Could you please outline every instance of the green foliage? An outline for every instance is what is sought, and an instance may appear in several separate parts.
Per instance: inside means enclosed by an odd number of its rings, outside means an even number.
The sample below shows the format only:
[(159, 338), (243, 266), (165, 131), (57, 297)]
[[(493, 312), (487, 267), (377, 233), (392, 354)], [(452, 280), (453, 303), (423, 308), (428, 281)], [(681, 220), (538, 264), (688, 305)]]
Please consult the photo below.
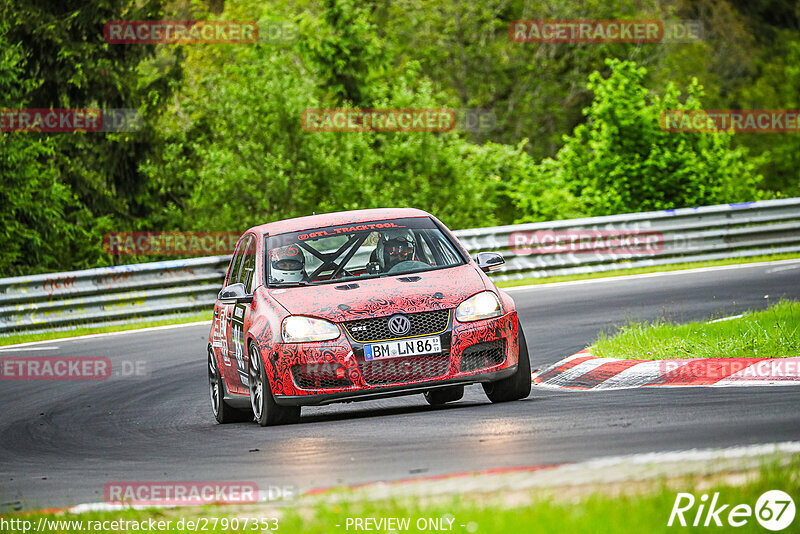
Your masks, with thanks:
[(687, 89), (685, 101), (680, 101), (680, 91), (672, 84), (667, 85), (663, 97), (651, 96), (644, 84), (646, 69), (630, 61), (607, 60), (611, 73), (606, 79), (597, 71), (589, 77), (588, 87), (595, 95), (591, 106), (583, 110), (589, 121), (575, 128), (573, 135), (564, 137), (564, 144), (555, 158), (543, 161), (538, 170), (544, 176), (554, 177), (569, 185), (587, 215), (600, 215), (657, 210), (751, 200), (758, 196), (756, 186), (760, 179), (752, 162), (747, 159), (745, 149), (731, 147), (731, 134), (707, 133), (672, 133), (663, 130), (659, 124), (662, 112), (669, 110), (701, 110), (702, 87), (694, 79)]
[[(771, 47), (773, 54), (761, 61), (760, 76), (741, 92), (741, 108), (780, 109), (800, 109), (800, 34), (785, 30), (777, 33), (775, 40)], [(760, 169), (765, 176), (765, 187), (781, 196), (789, 197), (800, 196), (800, 133), (753, 133), (736, 135), (737, 144), (750, 147), (753, 152), (763, 154)]]
[(371, 21), (367, 9), (359, 6), (360, 2), (352, 0), (325, 0), (321, 20), (306, 12), (298, 21), (303, 37), (299, 43), (300, 52), (316, 66), (316, 77), (319, 87), (327, 93), (325, 100), (335, 105), (349, 103), (356, 106), (368, 106), (382, 96), (382, 85), (377, 82), (386, 72), (386, 58), (382, 51), (375, 24)]
[[(579, 4), (514, 0), (442, 1), (277, 0), (266, 5), (258, 0), (9, 0), (0, 4), (0, 103), (7, 108), (89, 107), (137, 109), (144, 118), (138, 132), (79, 134), (0, 133), (0, 216), (5, 242), (0, 259), (0, 276), (82, 268), (158, 258), (110, 257), (101, 250), (102, 234), (112, 230), (242, 230), (253, 224), (316, 212), (387, 206), (415, 206), (433, 212), (452, 228), (481, 226), (800, 195), (799, 134), (671, 134), (658, 128), (660, 110), (712, 108), (796, 108), (800, 73), (800, 9), (783, 2), (754, 4), (735, 0), (676, 0), (665, 4), (648, 0), (590, 0)], [(706, 32), (701, 42), (685, 44), (520, 44), (508, 39), (508, 22), (529, 18), (622, 18), (701, 19)], [(299, 121), (304, 109), (315, 107), (440, 107), (489, 109), (498, 119), (492, 131), (440, 133), (321, 133), (304, 131)], [(103, 40), (103, 24), (111, 19), (252, 20), (284, 31), (255, 45), (110, 45)], [(682, 95), (674, 84), (694, 78)]]
[[(3, 244), (0, 256), (0, 272), (11, 274), (23, 273), (30, 266), (40, 265), (53, 270), (71, 266), (71, 246), (81, 232), (71, 224), (64, 224), (65, 211), (76, 206), (69, 188), (59, 181), (57, 173), (45, 162), (55, 154), (55, 144), (51, 138), (33, 133), (0, 133), (0, 223)], [(23, 101), (25, 93), (36, 89), (36, 83), (22, 78), (24, 63), (22, 47), (7, 42), (7, 27), (0, 25), (0, 109), (12, 107)]]
[[(148, 168), (153, 174), (170, 175), (193, 184), (184, 212), (184, 227), (240, 230), (265, 221), (320, 212), (371, 207), (412, 205), (427, 208), (455, 226), (477, 225), (493, 218), (493, 205), (485, 200), (494, 182), (483, 180), (481, 173), (470, 167), (467, 153), (473, 148), (454, 134), (406, 133), (368, 133), (304, 132), (299, 121), (304, 109), (321, 105), (310, 70), (298, 68), (294, 54), (255, 47), (232, 51), (236, 60), (222, 60), (189, 90), (181, 94), (175, 114), (178, 119), (171, 134), (183, 148), (164, 153), (162, 161), (151, 161)], [(412, 90), (402, 78), (395, 83), (393, 100), (380, 101), (376, 107), (429, 107), (436, 104), (428, 86), (423, 84)], [(208, 56), (201, 60), (190, 53), (187, 61), (209, 61)]]
[(101, 248), (103, 234), (111, 230), (132, 229), (146, 222), (163, 204), (162, 195), (170, 194), (153, 187), (139, 169), (140, 164), (163, 140), (155, 138), (151, 118), (166, 99), (170, 86), (180, 75), (175, 69), (175, 56), (163, 55), (157, 68), (139, 69), (155, 53), (156, 46), (109, 45), (103, 39), (103, 24), (109, 20), (132, 19), (156, 19), (161, 16), (163, 1), (98, 0), (94, 2), (74, 0), (11, 0), (0, 4), (0, 21), (4, 21), (6, 43), (18, 50), (17, 94), (4, 93), (4, 105), (9, 108), (87, 108), (140, 110), (144, 116), (143, 127), (137, 132), (106, 134), (97, 133), (53, 134), (11, 133), (5, 142), (7, 172), (3, 173), (3, 188), (29, 188), (37, 193), (30, 201), (30, 216), (36, 218), (37, 236), (17, 231), (9, 247), (14, 252), (13, 268), (0, 268), (2, 274), (22, 274), (108, 265), (112, 260)]
[[(266, 221), (318, 212), (386, 206), (413, 206), (429, 210), (455, 228), (510, 222), (516, 197), (508, 191), (508, 184), (526, 179), (534, 163), (522, 149), (489, 143), (482, 146), (472, 145), (456, 133), (365, 133), (303, 132), (300, 119), (304, 109), (364, 98), (343, 91), (347, 84), (338, 82), (327, 56), (322, 54), (335, 31), (329, 20), (353, 20), (344, 3), (335, 16), (311, 22), (306, 14), (296, 48), (289, 43), (227, 48), (222, 50), (192, 49), (187, 53), (187, 65), (200, 75), (180, 93), (167, 134), (169, 148), (145, 166), (152, 176), (174, 176), (176, 182), (192, 184), (184, 209), (184, 227), (241, 230)], [(418, 108), (441, 107), (443, 99), (419, 73), (419, 67), (411, 63), (388, 82), (371, 71), (362, 77), (359, 95), (369, 95), (372, 108)], [(349, 47), (352, 65), (372, 65), (369, 47)], [(543, 206), (536, 213), (540, 219), (559, 215), (553, 206)]]

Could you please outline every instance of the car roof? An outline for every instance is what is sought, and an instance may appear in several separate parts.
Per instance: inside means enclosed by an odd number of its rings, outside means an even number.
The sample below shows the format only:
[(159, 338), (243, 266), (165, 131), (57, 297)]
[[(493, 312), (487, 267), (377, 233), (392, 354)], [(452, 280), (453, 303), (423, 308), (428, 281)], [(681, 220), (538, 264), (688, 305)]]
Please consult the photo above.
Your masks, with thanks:
[(262, 234), (275, 235), (344, 224), (354, 224), (400, 218), (421, 217), (430, 217), (430, 213), (414, 208), (380, 208), (376, 209), (368, 209), (347, 211), (299, 217), (276, 221), (252, 227), (250, 231)]

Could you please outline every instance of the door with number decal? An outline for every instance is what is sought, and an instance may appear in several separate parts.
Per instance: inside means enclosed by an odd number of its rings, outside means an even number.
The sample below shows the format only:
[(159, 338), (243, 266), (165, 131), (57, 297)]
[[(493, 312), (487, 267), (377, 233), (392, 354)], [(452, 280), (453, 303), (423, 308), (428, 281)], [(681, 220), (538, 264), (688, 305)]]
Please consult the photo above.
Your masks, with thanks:
[[(240, 360), (242, 357), (236, 344), (237, 339), (241, 341), (241, 335), (235, 330), (234, 315), (238, 311), (234, 308), (241, 305), (227, 304), (216, 301), (214, 313), (213, 344), (221, 360), (219, 370), (224, 380), (227, 391), (234, 394), (248, 394), (246, 368)], [(226, 285), (242, 282), (243, 267), (248, 248), (254, 246), (254, 240), (252, 236), (246, 235), (240, 240), (233, 257), (226, 282)], [(241, 320), (237, 329), (241, 332)], [(242, 369), (244, 369), (245, 376), (242, 380)]]
[[(233, 377), (230, 372), (231, 363), (230, 358), (231, 321), (232, 305), (221, 302), (217, 300), (215, 304), (212, 323), (212, 347), (218, 357), (218, 369), (225, 383), (227, 390), (235, 392)], [(246, 239), (240, 239), (235, 250), (224, 284), (226, 286), (234, 283), (238, 280), (241, 269), (244, 246), (246, 245)]]
[[(246, 320), (250, 312), (251, 305), (247, 303), (237, 303), (230, 306), (230, 334), (228, 346), (232, 367), (235, 367), (236, 385), (241, 393), (247, 393), (249, 389), (248, 356), (244, 341), (244, 333)], [(243, 251), (241, 265), (237, 281), (244, 284), (247, 293), (252, 295), (254, 288), (256, 257), (256, 243), (253, 236), (248, 236), (242, 248)]]

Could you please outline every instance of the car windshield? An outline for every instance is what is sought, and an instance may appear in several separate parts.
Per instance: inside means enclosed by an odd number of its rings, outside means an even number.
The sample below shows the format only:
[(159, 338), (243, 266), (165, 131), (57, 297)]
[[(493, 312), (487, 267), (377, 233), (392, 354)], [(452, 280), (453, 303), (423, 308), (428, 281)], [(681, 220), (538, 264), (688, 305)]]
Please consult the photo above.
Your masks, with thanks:
[(312, 285), (422, 272), (458, 265), (465, 262), (450, 241), (429, 217), (420, 217), (333, 226), (267, 237), (267, 257), (265, 262), (269, 287)]

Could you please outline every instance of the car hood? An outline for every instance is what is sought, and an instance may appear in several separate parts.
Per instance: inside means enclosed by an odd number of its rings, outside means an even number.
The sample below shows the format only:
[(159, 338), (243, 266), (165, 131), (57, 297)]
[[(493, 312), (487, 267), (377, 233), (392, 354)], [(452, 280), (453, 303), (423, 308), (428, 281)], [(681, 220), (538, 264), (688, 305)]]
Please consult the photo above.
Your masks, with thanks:
[[(425, 272), (303, 287), (270, 289), (268, 293), (291, 314), (319, 317), (338, 322), (366, 318), (385, 316), (400, 312), (408, 313), (453, 308), (470, 296), (487, 288), (474, 265), (466, 265)], [(344, 289), (345, 285), (353, 288)]]

